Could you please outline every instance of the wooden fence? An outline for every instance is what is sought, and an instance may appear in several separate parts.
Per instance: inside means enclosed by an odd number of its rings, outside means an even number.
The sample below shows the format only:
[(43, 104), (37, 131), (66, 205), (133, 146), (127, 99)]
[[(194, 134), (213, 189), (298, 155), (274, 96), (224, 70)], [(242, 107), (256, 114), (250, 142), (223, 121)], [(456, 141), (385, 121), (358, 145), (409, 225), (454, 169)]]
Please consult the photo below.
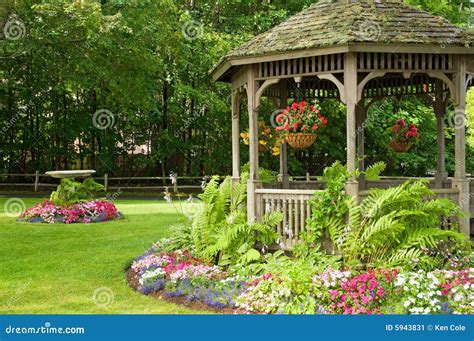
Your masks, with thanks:
[[(120, 190), (135, 191), (139, 192), (142, 191), (168, 192), (175, 194), (185, 192), (193, 193), (202, 191), (203, 185), (211, 178), (210, 176), (196, 177), (185, 176), (181, 177), (176, 174), (166, 177), (111, 177), (107, 174), (101, 177), (92, 177), (98, 182), (104, 185), (106, 192), (112, 192)], [(45, 174), (37, 172), (30, 174), (0, 174), (0, 188), (20, 188), (36, 192), (54, 190), (57, 186), (60, 180), (52, 178)]]

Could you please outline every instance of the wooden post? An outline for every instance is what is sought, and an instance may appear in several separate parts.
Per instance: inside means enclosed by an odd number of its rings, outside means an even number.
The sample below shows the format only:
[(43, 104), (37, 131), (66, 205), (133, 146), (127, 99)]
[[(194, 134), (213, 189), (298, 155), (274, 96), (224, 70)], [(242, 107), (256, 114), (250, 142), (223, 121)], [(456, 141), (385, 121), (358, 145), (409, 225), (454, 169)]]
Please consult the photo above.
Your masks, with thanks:
[(232, 95), (232, 183), (238, 183), (240, 180), (240, 95), (238, 89), (234, 89)]
[(357, 64), (356, 55), (353, 53), (347, 53), (345, 57), (344, 86), (346, 95), (347, 117), (346, 127), (347, 143), (347, 169), (351, 175), (351, 177), (346, 183), (346, 193), (358, 198), (358, 183), (355, 175), (357, 164), (357, 152), (356, 139), (357, 135), (356, 130), (356, 107), (358, 102), (357, 85), (358, 87), (357, 72)]
[(446, 103), (443, 94), (443, 82), (437, 79), (435, 85), (435, 92), (434, 111), (436, 116), (437, 124), (437, 164), (435, 178), (435, 187), (441, 189), (443, 188), (443, 183), (448, 175), (446, 171), (445, 162), (445, 123)]
[(175, 173), (173, 173), (173, 179), (174, 177), (173, 184), (173, 190), (174, 194), (177, 194), (178, 192), (178, 175)]
[(457, 56), (457, 74), (455, 78), (456, 93), (455, 94), (455, 113), (456, 115), (454, 120), (455, 138), (455, 174), (452, 185), (453, 187), (459, 189), (459, 205), (461, 210), (467, 214), (463, 217), (459, 217), (460, 228), (461, 232), (465, 234), (469, 239), (470, 235), (470, 219), (469, 215), (470, 207), (470, 194), (469, 181), (466, 176), (466, 148), (465, 133), (467, 119), (466, 116), (466, 91), (467, 93), (466, 82), (467, 78), (466, 61), (463, 56)]
[[(356, 108), (357, 133), (357, 149), (358, 167), (360, 172), (364, 172), (366, 168), (365, 165), (365, 123), (367, 112), (362, 100)], [(359, 190), (366, 190), (366, 183), (365, 174), (361, 173), (359, 177)]]
[(40, 171), (36, 170), (35, 175), (35, 181), (34, 188), (34, 192), (37, 192), (39, 187), (39, 172)]
[(254, 221), (256, 218), (256, 195), (255, 191), (258, 187), (259, 179), (258, 140), (258, 109), (256, 103), (256, 93), (258, 89), (258, 84), (256, 80), (256, 66), (252, 65), (247, 67), (247, 88), (248, 104), (249, 126), (249, 131), (250, 135), (249, 140), (249, 153), (250, 171), (247, 189), (247, 215), (249, 221)]
[(108, 175), (106, 172), (104, 175), (104, 181), (105, 193), (109, 192), (108, 191)]
[[(288, 189), (289, 187), (288, 160), (288, 145), (286, 142), (281, 145), (280, 152), (280, 172), (279, 177), (281, 180), (283, 190), (284, 189)], [(286, 109), (288, 105), (287, 100), (288, 102), (288, 97), (287, 80), (283, 78), (280, 82), (280, 101), (279, 106), (281, 110)]]

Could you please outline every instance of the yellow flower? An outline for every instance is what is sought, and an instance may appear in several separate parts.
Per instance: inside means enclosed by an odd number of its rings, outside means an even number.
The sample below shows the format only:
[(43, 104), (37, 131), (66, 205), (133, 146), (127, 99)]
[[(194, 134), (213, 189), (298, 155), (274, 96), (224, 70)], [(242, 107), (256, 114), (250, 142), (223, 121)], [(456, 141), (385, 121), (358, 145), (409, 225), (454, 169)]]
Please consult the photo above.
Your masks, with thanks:
[(280, 147), (276, 146), (278, 147), (273, 147), (272, 150), (272, 155), (275, 156), (279, 156), (280, 154)]
[(267, 146), (268, 142), (263, 140), (259, 140), (259, 142), (260, 144), (265, 146), (266, 144)]

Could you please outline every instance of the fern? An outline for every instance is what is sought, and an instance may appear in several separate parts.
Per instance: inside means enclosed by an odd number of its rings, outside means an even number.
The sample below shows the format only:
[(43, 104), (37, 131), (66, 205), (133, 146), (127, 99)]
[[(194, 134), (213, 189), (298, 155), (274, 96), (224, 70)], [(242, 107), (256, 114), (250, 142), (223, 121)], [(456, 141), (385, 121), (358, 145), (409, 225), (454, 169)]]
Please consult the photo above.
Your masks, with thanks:
[[(312, 202), (312, 215), (308, 221), (308, 229), (303, 235), (303, 242), (296, 246), (296, 255), (307, 258), (312, 249), (321, 241), (321, 237), (325, 231), (337, 250), (342, 254), (345, 265), (357, 265), (364, 264), (368, 266), (390, 265), (411, 267), (418, 266), (430, 267), (443, 265), (437, 263), (441, 259), (435, 255), (442, 244), (444, 247), (470, 250), (470, 243), (464, 235), (454, 230), (456, 226), (451, 223), (444, 223), (445, 230), (440, 228), (443, 218), (448, 222), (461, 213), (455, 203), (447, 199), (436, 199), (426, 180), (413, 182), (408, 181), (396, 187), (385, 189), (373, 189), (365, 199), (359, 204), (352, 198), (342, 194), (344, 183), (348, 175), (338, 162), (324, 171), (327, 187), (325, 191), (315, 194), (315, 198)], [(373, 166), (373, 171), (379, 171), (383, 168), (383, 164)]]
[(380, 180), (380, 174), (384, 171), (386, 167), (385, 163), (381, 161), (368, 166), (364, 173), (365, 173), (365, 179), (368, 180), (374, 181), (376, 180)]
[(440, 244), (449, 242), (452, 247), (458, 247), (469, 248), (469, 243), (463, 234), (452, 230), (443, 230), (439, 228), (442, 217), (452, 217), (459, 213), (458, 207), (452, 201), (445, 199), (433, 199), (433, 193), (427, 186), (427, 181), (418, 181), (416, 182), (408, 182), (393, 188), (372, 190), (368, 197), (360, 205), (360, 216), (355, 212), (350, 214), (349, 221), (358, 226), (350, 231), (343, 245), (343, 252), (346, 262), (365, 263), (372, 265), (396, 265), (413, 266), (417, 264), (414, 259), (419, 263), (432, 265), (436, 262), (432, 256)]
[(181, 226), (173, 229), (172, 239), (174, 240), (173, 247), (187, 249), (196, 256), (210, 262), (224, 266), (234, 264), (238, 262), (245, 264), (256, 261), (261, 257), (254, 245), (261, 244), (273, 244), (278, 237), (274, 227), (282, 221), (282, 213), (272, 213), (264, 216), (261, 222), (248, 224), (245, 207), (248, 174), (243, 173), (239, 183), (232, 183), (231, 178), (227, 177), (220, 184), (220, 177), (213, 176), (199, 197), (202, 201), (202, 209), (195, 215), (191, 224), (187, 226)]

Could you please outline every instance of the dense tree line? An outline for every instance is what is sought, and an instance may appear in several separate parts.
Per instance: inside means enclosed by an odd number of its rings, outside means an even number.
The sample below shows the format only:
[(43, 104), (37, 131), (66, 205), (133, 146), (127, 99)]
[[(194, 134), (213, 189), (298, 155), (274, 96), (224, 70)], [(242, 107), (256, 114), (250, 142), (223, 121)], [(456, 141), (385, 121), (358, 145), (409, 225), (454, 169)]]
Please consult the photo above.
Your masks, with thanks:
[[(230, 133), (230, 91), (229, 86), (213, 82), (207, 72), (228, 51), (255, 35), (268, 29), (317, 0), (103, 0), (99, 1), (85, 0), (4, 0), (0, 6), (0, 118), (3, 122), (0, 137), (0, 173), (12, 173), (88, 167), (114, 175), (167, 175), (170, 171), (192, 175), (229, 173), (231, 160)], [(411, 99), (399, 104), (388, 101), (375, 105), (371, 115), (378, 115), (367, 128), (367, 148), (369, 161), (386, 160), (389, 164), (389, 171), (421, 176), (434, 167), (436, 148), (432, 141), (435, 135), (435, 122), (432, 110), (419, 100)], [(294, 173), (318, 173), (332, 160), (345, 158), (345, 112), (341, 104), (328, 102), (325, 109), (332, 112), (331, 128), (319, 137), (319, 143), (311, 150), (290, 156), (290, 170)], [(416, 151), (403, 156), (387, 156), (387, 146), (380, 142), (382, 133), (392, 122), (388, 113), (392, 113), (396, 104), (411, 112), (426, 133)], [(448, 17), (454, 23), (464, 25), (468, 19), (467, 1), (409, 0), (414, 4), (434, 13)], [(448, 167), (453, 168), (452, 132), (448, 130)], [(275, 169), (279, 159), (266, 154), (262, 159), (265, 166)], [(242, 159), (246, 159), (247, 149), (242, 147)]]

